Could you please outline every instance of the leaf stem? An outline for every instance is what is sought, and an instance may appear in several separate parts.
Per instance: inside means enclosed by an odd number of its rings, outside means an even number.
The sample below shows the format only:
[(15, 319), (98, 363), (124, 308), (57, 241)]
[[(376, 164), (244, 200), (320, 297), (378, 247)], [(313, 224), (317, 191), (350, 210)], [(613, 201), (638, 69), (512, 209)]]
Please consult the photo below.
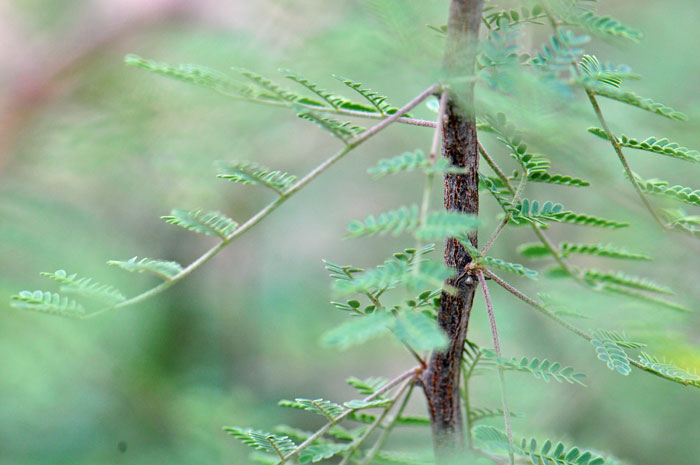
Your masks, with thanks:
[(258, 212), (223, 240), (211, 248), (181, 271), (166, 281), (138, 295), (110, 307), (106, 307), (83, 317), (83, 319), (91, 318), (111, 310), (125, 307), (139, 303), (164, 291), (190, 274), (216, 255), (232, 241), (253, 227), (275, 210), (290, 197), (300, 190), (359, 145), (385, 128), (400, 119), (402, 115), (414, 108), (442, 86), (436, 84), (429, 87), (414, 98), (395, 113), (348, 141), (346, 146), (327, 159), (286, 190), (276, 199)]
[[(477, 276), (482, 288), (486, 304), (487, 310), (495, 352), (500, 359), (502, 356), (496, 321), (492, 303), (490, 295), (484, 275), (483, 270), (477, 270)], [(503, 367), (499, 365), (498, 370), (501, 392), (502, 407), (506, 432), (510, 446), (509, 455), (509, 461), (510, 465), (514, 465), (515, 461), (513, 450), (513, 442), (511, 421), (509, 408), (507, 403), (505, 377)]]
[[(285, 456), (277, 465), (282, 465), (294, 457), (299, 454), (299, 452), (309, 446), (320, 437), (324, 434), (334, 425), (354, 412), (359, 409), (348, 409), (343, 413), (336, 417), (335, 417), (334, 421), (328, 423), (311, 435), (294, 450)], [(413, 377), (423, 369), (420, 367), (415, 367), (398, 376), (371, 395), (362, 400), (366, 402), (375, 399), (406, 379)]]

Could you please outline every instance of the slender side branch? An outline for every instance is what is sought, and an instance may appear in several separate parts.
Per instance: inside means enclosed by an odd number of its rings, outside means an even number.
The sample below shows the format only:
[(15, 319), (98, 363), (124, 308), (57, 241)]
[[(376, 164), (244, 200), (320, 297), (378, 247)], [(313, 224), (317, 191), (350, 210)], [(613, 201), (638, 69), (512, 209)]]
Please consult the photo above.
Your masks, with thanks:
[[(483, 292), (486, 304), (494, 348), (498, 357), (502, 357), (497, 327), (492, 302), (483, 271), (478, 269), (477, 276)], [(502, 407), (504, 415), (504, 420), (506, 432), (511, 449), (509, 452), (509, 461), (511, 465), (515, 463), (514, 455), (512, 451), (513, 442), (511, 421), (510, 417), (510, 413), (507, 401), (505, 379), (503, 368), (499, 365), (498, 370), (500, 383), (501, 387)]]
[[(277, 465), (282, 465), (299, 454), (304, 449), (309, 446), (315, 441), (329, 430), (333, 426), (357, 410), (358, 409), (348, 409), (343, 413), (336, 417), (333, 421), (328, 423), (311, 435), (294, 450), (285, 456)], [(379, 389), (373, 394), (362, 400), (367, 401), (373, 400), (391, 389), (403, 381), (416, 376), (422, 368), (420, 367), (415, 367), (398, 376)]]
[(384, 410), (375, 420), (363, 433), (360, 437), (353, 442), (348, 451), (347, 455), (345, 455), (338, 465), (346, 465), (357, 451), (361, 445), (382, 423), (398, 400), (409, 386), (413, 384), (414, 380), (409, 378), (400, 386), (392, 397), (392, 401), (391, 405), (387, 406)]
[(414, 108), (441, 87), (437, 85), (432, 85), (417, 96), (391, 116), (384, 119), (379, 123), (358, 135), (348, 142), (345, 147), (323, 162), (285, 191), (276, 199), (261, 210), (234, 231), (226, 238), (203, 254), (180, 272), (162, 283), (138, 295), (112, 306), (99, 310), (82, 318), (91, 318), (107, 311), (125, 307), (139, 303), (166, 290), (189, 275), (220, 252), (224, 248), (235, 239), (256, 225), (276, 209), (290, 197), (300, 190), (359, 145), (385, 128), (400, 119), (402, 115)]
[(629, 165), (618, 140), (609, 128), (593, 91), (586, 89), (586, 93), (600, 123), (607, 136), (624, 169), (627, 176), (634, 187), (643, 204), (651, 214), (656, 222), (665, 229), (670, 230), (669, 226), (662, 220), (649, 201), (647, 197), (641, 189)]

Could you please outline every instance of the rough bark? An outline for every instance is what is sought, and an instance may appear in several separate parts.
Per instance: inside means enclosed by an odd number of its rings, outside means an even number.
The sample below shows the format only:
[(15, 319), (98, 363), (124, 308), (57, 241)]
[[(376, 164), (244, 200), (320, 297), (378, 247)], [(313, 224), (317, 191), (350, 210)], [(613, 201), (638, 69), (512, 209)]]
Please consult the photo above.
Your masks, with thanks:
[[(464, 463), (465, 446), (459, 389), (461, 374), (462, 354), (477, 281), (461, 274), (473, 260), (466, 249), (454, 238), (447, 238), (444, 259), (446, 265), (457, 270), (457, 278), (450, 280), (448, 284), (458, 289), (458, 295), (453, 295), (443, 292), (438, 313), (438, 322), (451, 340), (447, 351), (433, 353), (422, 378), (430, 415), (437, 464)], [(465, 174), (446, 174), (445, 181), (444, 206), (448, 210), (478, 215), (478, 164), (479, 160), (476, 127), (472, 111), (473, 93), (473, 83), (462, 88), (450, 90), (443, 121), (443, 156), (449, 159), (453, 165), (467, 169)], [(483, 0), (451, 0), (444, 65), (448, 76), (472, 76), (474, 69), (474, 51), (481, 19)], [(478, 245), (475, 232), (470, 238), (473, 245)]]

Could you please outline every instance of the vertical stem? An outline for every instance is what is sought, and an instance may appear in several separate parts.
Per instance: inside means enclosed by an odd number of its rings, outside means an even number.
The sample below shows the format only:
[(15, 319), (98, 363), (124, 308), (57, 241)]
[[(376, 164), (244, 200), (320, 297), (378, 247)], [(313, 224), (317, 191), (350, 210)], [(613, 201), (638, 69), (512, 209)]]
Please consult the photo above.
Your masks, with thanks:
[[(453, 463), (463, 463), (465, 450), (464, 436), (459, 388), (461, 376), (462, 354), (476, 285), (470, 280), (460, 285), (453, 278), (448, 284), (459, 289), (456, 295), (442, 293), (438, 315), (438, 322), (451, 342), (446, 350), (433, 353), (421, 380), (424, 388), (431, 422), (436, 461), (438, 465)], [(457, 89), (453, 88), (447, 90), (448, 94), (443, 123), (443, 156), (450, 160), (451, 164), (464, 169), (464, 173), (449, 173), (445, 175), (445, 188), (444, 205), (447, 210), (478, 214), (478, 145), (475, 120), (473, 114), (473, 80)], [(475, 52), (482, 15), (483, 0), (452, 0), (450, 4), (445, 55), (443, 64), (448, 78), (458, 76), (471, 76), (474, 72)], [(445, 250), (445, 265), (462, 272), (473, 260), (464, 247), (454, 238), (447, 238)], [(474, 232), (469, 238), (473, 245), (477, 246), (477, 236)]]
[[(486, 304), (493, 342), (496, 353), (499, 358), (502, 357), (497, 327), (492, 303), (486, 282), (483, 272), (480, 269), (477, 274), (479, 282), (482, 288)], [(509, 461), (510, 465), (514, 464), (514, 457), (512, 449), (513, 443), (511, 422), (510, 421), (510, 414), (507, 401), (505, 382), (504, 372), (503, 368), (499, 366), (498, 371), (501, 390), (502, 404), (506, 432), (511, 448), (509, 451)]]

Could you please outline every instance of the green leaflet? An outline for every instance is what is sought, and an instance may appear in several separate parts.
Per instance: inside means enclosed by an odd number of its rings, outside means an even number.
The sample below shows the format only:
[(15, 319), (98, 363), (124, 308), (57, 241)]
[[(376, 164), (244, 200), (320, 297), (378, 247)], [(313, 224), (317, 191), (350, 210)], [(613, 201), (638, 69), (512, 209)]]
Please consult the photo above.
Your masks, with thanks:
[(564, 19), (568, 22), (576, 25), (584, 29), (589, 32), (599, 35), (617, 37), (631, 40), (634, 42), (639, 42), (643, 36), (642, 32), (624, 24), (618, 20), (610, 16), (598, 16), (592, 12), (586, 11), (579, 14), (569, 16)]
[(440, 262), (421, 260), (419, 264), (415, 262), (417, 257), (422, 257), (434, 249), (434, 244), (429, 244), (420, 250), (407, 249), (402, 253), (395, 253), (393, 259), (386, 260), (384, 264), (372, 269), (360, 272), (348, 271), (349, 275), (343, 273), (342, 268), (338, 274), (338, 265), (332, 264), (333, 270), (329, 269), (336, 280), (333, 284), (333, 288), (338, 292), (343, 294), (360, 293), (366, 293), (375, 294), (395, 287), (400, 284), (404, 285), (410, 288), (423, 289), (431, 289), (443, 287), (443, 281), (455, 273), (448, 269)]
[(596, 331), (593, 335), (591, 342), (596, 349), (597, 357), (606, 363), (609, 368), (625, 376), (629, 374), (631, 370), (631, 366), (627, 355), (620, 346), (617, 341), (604, 332)]
[(216, 211), (191, 210), (173, 209), (171, 215), (160, 217), (169, 223), (180, 226), (186, 229), (196, 232), (219, 237), (226, 240), (228, 236), (232, 234), (238, 225), (235, 221)]
[(251, 184), (264, 186), (274, 190), (281, 195), (294, 184), (297, 178), (293, 175), (277, 170), (272, 170), (256, 163), (250, 162), (236, 161), (227, 163), (223, 162), (219, 163), (219, 173), (216, 177), (223, 179), (244, 184)]
[(546, 359), (540, 360), (536, 358), (529, 359), (523, 356), (520, 360), (513, 358), (510, 359), (499, 357), (494, 350), (482, 348), (481, 351), (485, 360), (494, 362), (501, 367), (505, 369), (527, 372), (531, 373), (535, 378), (548, 382), (551, 378), (560, 383), (565, 381), (571, 384), (578, 384), (584, 386), (585, 374), (576, 372), (571, 366), (563, 366), (557, 362), (552, 362)]
[[(623, 134), (616, 138), (620, 146), (651, 152), (678, 159), (695, 163), (700, 163), (700, 152), (681, 146), (677, 143), (671, 142), (666, 138), (649, 137), (641, 141)], [(590, 127), (587, 131), (605, 140), (610, 140), (607, 134), (602, 128)]]
[(550, 440), (546, 440), (540, 449), (535, 439), (522, 439), (520, 447), (523, 452), (523, 455), (527, 456), (533, 465), (547, 464), (568, 465), (605, 465), (605, 459), (588, 451), (582, 452), (578, 447), (574, 447), (567, 449), (560, 441), (556, 445)]
[(590, 185), (590, 182), (585, 180), (567, 175), (559, 174), (552, 174), (545, 171), (540, 171), (528, 175), (528, 180), (534, 182), (547, 183), (551, 184), (564, 185), (574, 187), (585, 187)]
[(358, 400), (352, 400), (344, 403), (343, 405), (347, 408), (355, 410), (375, 408), (381, 408), (390, 406), (394, 401), (390, 399), (375, 399), (370, 401)]
[(440, 158), (436, 160), (429, 160), (421, 150), (417, 150), (413, 152), (407, 152), (389, 159), (381, 159), (376, 166), (369, 168), (367, 172), (376, 179), (391, 174), (396, 174), (400, 172), (409, 172), (420, 168), (425, 174), (448, 173), (464, 173), (465, 169), (450, 165), (449, 159), (444, 158)]
[(531, 223), (543, 226), (545, 221), (553, 221), (581, 225), (616, 229), (629, 226), (627, 223), (601, 218), (586, 214), (575, 213), (570, 211), (566, 211), (562, 205), (548, 201), (541, 204), (535, 200), (524, 199), (517, 205), (508, 207), (511, 212), (511, 219), (514, 224), (522, 224)]
[(670, 295), (674, 294), (673, 290), (667, 286), (656, 283), (648, 279), (626, 274), (622, 272), (613, 272), (611, 271), (603, 272), (596, 269), (586, 269), (582, 271), (582, 277), (593, 285), (597, 283), (603, 283), (616, 285), (636, 289), (652, 292)]
[(275, 454), (281, 458), (295, 450), (297, 446), (292, 440), (285, 436), (278, 436), (274, 434), (258, 430), (254, 430), (249, 428), (229, 427), (224, 427), (224, 431), (237, 438), (244, 444), (252, 448), (263, 451)]
[(395, 336), (414, 350), (418, 352), (425, 352), (444, 349), (448, 346), (449, 342), (448, 338), (438, 325), (435, 319), (430, 317), (422, 312), (415, 312), (405, 311), (400, 313), (395, 322), (392, 329)]
[(378, 311), (374, 313), (366, 316), (356, 316), (325, 333), (321, 341), (324, 346), (336, 348), (344, 350), (354, 345), (360, 344), (386, 333), (393, 322), (394, 317), (390, 313)]
[(584, 85), (586, 89), (597, 95), (621, 102), (671, 119), (682, 121), (688, 120), (686, 115), (670, 107), (660, 103), (655, 102), (648, 98), (641, 97), (633, 92), (602, 84), (595, 83), (591, 81), (585, 81)]
[(110, 285), (101, 284), (93, 281), (91, 278), (81, 277), (74, 273), (69, 275), (65, 270), (58, 270), (53, 273), (42, 272), (41, 275), (59, 282), (61, 285), (60, 291), (67, 294), (75, 294), (96, 300), (105, 304), (112, 305), (125, 300), (125, 296), (117, 289)]
[(170, 261), (156, 260), (146, 258), (138, 259), (138, 257), (134, 257), (126, 261), (111, 260), (106, 263), (109, 265), (117, 266), (127, 271), (131, 272), (142, 273), (146, 272), (154, 274), (167, 281), (184, 270), (177, 262)]
[(615, 342), (618, 346), (626, 348), (634, 349), (641, 348), (646, 346), (646, 344), (641, 343), (633, 341), (629, 338), (629, 336), (622, 332), (600, 329), (596, 331), (604, 338), (611, 341)]
[(290, 90), (282, 87), (275, 82), (263, 76), (245, 68), (236, 67), (232, 67), (233, 70), (249, 79), (255, 84), (265, 91), (262, 96), (293, 104), (303, 97), (301, 95)]
[(669, 182), (657, 179), (643, 179), (636, 175), (635, 178), (642, 191), (651, 194), (672, 198), (691, 205), (700, 206), (700, 189), (696, 190), (686, 187), (680, 185), (670, 186)]
[(314, 444), (302, 450), (299, 455), (299, 463), (303, 464), (308, 463), (314, 463), (333, 457), (333, 456), (346, 450), (352, 445), (352, 443), (344, 444), (330, 444)]
[(645, 352), (641, 352), (639, 356), (639, 362), (648, 370), (654, 373), (673, 378), (678, 382), (685, 384), (692, 384), (700, 387), (700, 377), (696, 374), (691, 373), (687, 370), (679, 367), (670, 363), (660, 361), (659, 359)]
[(692, 312), (693, 310), (681, 304), (651, 295), (618, 285), (605, 283), (600, 286), (606, 292), (636, 299), (648, 303), (683, 312)]
[(332, 422), (339, 416), (345, 412), (345, 408), (340, 405), (324, 399), (310, 399), (298, 398), (293, 401), (285, 400), (280, 400), (277, 405), (284, 407), (299, 409), (315, 413), (325, 417)]
[(74, 300), (68, 298), (59, 294), (46, 291), (37, 290), (35, 291), (22, 291), (15, 295), (11, 296), (11, 306), (15, 308), (40, 312), (72, 318), (81, 318), (85, 313), (84, 308)]
[(347, 144), (354, 137), (365, 131), (365, 128), (353, 124), (349, 122), (341, 122), (332, 118), (322, 116), (310, 110), (302, 110), (297, 116), (308, 121), (312, 122), (322, 129), (330, 133), (335, 137)]
[(419, 214), (417, 205), (413, 205), (409, 207), (402, 207), (398, 209), (379, 214), (376, 218), (370, 214), (363, 222), (357, 221), (352, 222), (347, 226), (348, 232), (345, 237), (358, 237), (376, 235), (384, 235), (390, 233), (396, 237), (407, 230), (410, 231), (414, 230), (419, 224)]
[(577, 447), (567, 448), (561, 441), (555, 445), (551, 440), (546, 440), (540, 448), (535, 439), (522, 439), (519, 445), (515, 443), (511, 445), (506, 434), (499, 429), (489, 426), (478, 426), (473, 429), (473, 435), (475, 439), (493, 451), (500, 453), (511, 452), (517, 456), (526, 457), (534, 465), (605, 465), (605, 459), (588, 451), (583, 452)]
[(359, 394), (364, 395), (371, 395), (386, 384), (388, 380), (382, 377), (373, 377), (363, 380), (353, 377), (346, 380), (348, 384), (357, 389)]
[(471, 243), (465, 240), (460, 240), (460, 243), (469, 251), (476, 263), (503, 270), (533, 279), (537, 279), (538, 273), (534, 270), (527, 268), (520, 264), (508, 262), (500, 259), (488, 256), (482, 256), (479, 250), (472, 246)]
[[(651, 256), (644, 254), (630, 251), (612, 244), (581, 244), (564, 242), (559, 245), (558, 251), (562, 256), (567, 257), (573, 254), (592, 255), (606, 258), (636, 260), (653, 260)], [(529, 258), (536, 258), (551, 257), (551, 254), (544, 244), (539, 243), (530, 243), (522, 244), (518, 249), (519, 253)]]
[(432, 240), (443, 239), (447, 237), (453, 237), (462, 236), (469, 232), (474, 231), (479, 226), (480, 222), (476, 216), (456, 211), (435, 211), (429, 213), (425, 223), (415, 230), (414, 236), (420, 240)]
[(255, 97), (255, 91), (251, 86), (243, 84), (232, 79), (224, 74), (202, 66), (187, 64), (176, 67), (170, 65), (139, 57), (135, 55), (126, 55), (125, 60), (126, 65), (137, 67), (157, 74), (202, 87), (209, 88), (228, 96), (237, 96), (250, 99)]
[(319, 87), (316, 83), (290, 70), (281, 69), (280, 71), (285, 74), (285, 77), (301, 85), (319, 97), (328, 104), (331, 108), (339, 109), (347, 100), (328, 91)]
[(363, 88), (363, 84), (346, 78), (335, 76), (335, 77), (348, 87), (358, 93), (364, 98), (375, 108), (377, 112), (383, 115), (389, 115), (395, 113), (399, 109), (387, 103), (387, 97), (379, 94), (371, 89)]
[(579, 69), (585, 76), (585, 78), (615, 87), (619, 88), (624, 79), (637, 79), (641, 76), (630, 72), (629, 67), (624, 65), (620, 66), (616, 66), (609, 63), (603, 64), (593, 55), (584, 55), (579, 63)]

